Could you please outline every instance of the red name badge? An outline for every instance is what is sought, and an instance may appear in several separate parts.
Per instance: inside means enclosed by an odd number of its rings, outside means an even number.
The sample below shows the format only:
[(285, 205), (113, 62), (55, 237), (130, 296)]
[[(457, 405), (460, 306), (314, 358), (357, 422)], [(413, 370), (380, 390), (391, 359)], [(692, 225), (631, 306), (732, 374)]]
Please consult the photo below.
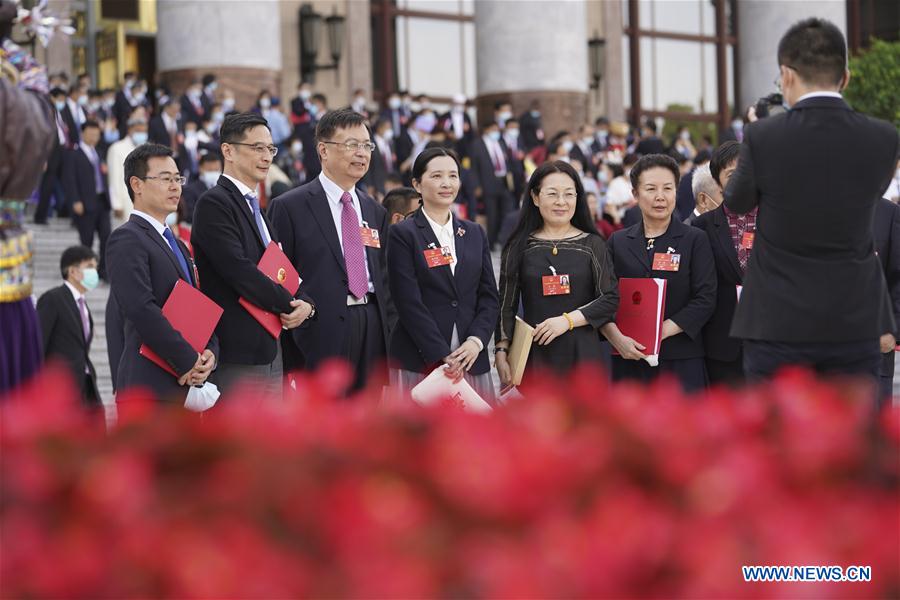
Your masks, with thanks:
[(678, 272), (680, 265), (680, 254), (664, 253), (655, 253), (654, 256), (651, 270), (660, 271)]
[(376, 249), (380, 248), (380, 238), (378, 230), (373, 228), (369, 228), (364, 222), (360, 229), (363, 244), (368, 247), (376, 248)]
[(542, 276), (543, 296), (565, 295), (570, 294), (570, 280), (568, 275), (562, 274), (564, 275), (554, 275)]
[(427, 265), (432, 268), (449, 265), (453, 263), (453, 257), (451, 253), (450, 248), (445, 246), (441, 248), (427, 249), (423, 251)]
[(752, 249), (754, 241), (755, 232), (744, 232), (741, 240), (740, 247), (744, 249)]

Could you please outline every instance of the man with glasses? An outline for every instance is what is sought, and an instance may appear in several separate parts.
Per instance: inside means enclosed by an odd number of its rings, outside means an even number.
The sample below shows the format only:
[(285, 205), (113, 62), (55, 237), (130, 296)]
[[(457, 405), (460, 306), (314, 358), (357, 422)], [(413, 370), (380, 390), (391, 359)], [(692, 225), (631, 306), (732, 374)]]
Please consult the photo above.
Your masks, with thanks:
[(264, 397), (280, 400), (283, 392), (283, 369), (280, 343), (238, 302), (241, 297), (258, 307), (279, 315), (284, 329), (295, 329), (314, 314), (314, 307), (305, 295), (296, 300), (280, 285), (263, 274), (257, 266), (269, 242), (279, 242), (279, 237), (260, 209), (257, 187), (263, 184), (277, 150), (273, 143), (267, 122), (262, 116), (252, 113), (236, 113), (225, 117), (220, 133), (224, 170), (217, 183), (200, 197), (195, 208), (191, 239), (201, 277), (201, 290), (225, 310), (216, 330), (221, 348), (220, 362), (215, 380), (226, 395), (239, 382), (249, 383)]
[[(170, 147), (154, 144), (143, 144), (134, 149), (125, 159), (124, 170), (125, 182), (134, 207), (129, 220), (110, 235), (107, 245), (107, 258), (111, 294), (121, 314), (122, 346), (115, 379), (117, 394), (130, 389), (141, 388), (151, 390), (158, 400), (184, 402), (190, 385), (199, 385), (205, 382), (215, 365), (218, 354), (218, 344), (214, 334), (203, 353), (196, 352), (162, 314), (162, 308), (179, 278), (196, 287), (197, 281), (188, 250), (165, 225), (166, 217), (177, 209), (184, 179), (178, 172)], [(175, 377), (141, 355), (140, 348), (145, 344), (165, 360), (179, 376)]]
[(303, 279), (300, 289), (315, 299), (318, 309), (317, 321), (308, 327), (295, 330), (292, 334), (300, 353), (289, 367), (314, 369), (327, 359), (344, 358), (355, 371), (351, 391), (362, 388), (371, 374), (386, 380), (387, 371), (382, 366), (390, 324), (395, 317), (387, 286), (384, 247), (388, 222), (386, 210), (356, 185), (368, 170), (374, 146), (364, 117), (348, 108), (327, 113), (319, 122), (316, 131), (316, 148), (323, 168), (317, 178), (278, 197), (273, 202), (269, 213), (287, 254)]
[(784, 99), (790, 110), (755, 122), (746, 127), (737, 167), (725, 190), (725, 208), (743, 215), (759, 207), (756, 234), (744, 244), (752, 248), (730, 334), (744, 340), (744, 368), (749, 379), (767, 378), (783, 366), (804, 365), (824, 374), (855, 375), (877, 379), (881, 362), (878, 339), (886, 332), (896, 331), (884, 279), (873, 246), (872, 224), (876, 203), (889, 184), (898, 153), (898, 136), (896, 127), (853, 111), (840, 95), (849, 80), (846, 42), (839, 28), (824, 19), (811, 18), (792, 25), (779, 42), (777, 56)]

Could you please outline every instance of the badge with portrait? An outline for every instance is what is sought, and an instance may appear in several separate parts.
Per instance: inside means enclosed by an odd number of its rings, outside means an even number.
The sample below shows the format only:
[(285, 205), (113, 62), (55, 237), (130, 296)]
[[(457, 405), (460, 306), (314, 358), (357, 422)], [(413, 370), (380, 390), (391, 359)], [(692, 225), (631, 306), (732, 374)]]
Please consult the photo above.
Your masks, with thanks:
[(745, 231), (743, 234), (740, 245), (741, 249), (752, 249), (754, 241), (755, 236), (755, 232)]
[(452, 264), (454, 260), (449, 246), (445, 246), (441, 248), (430, 248), (423, 251), (426, 262), (429, 268), (434, 268), (442, 266), (446, 266)]
[(373, 228), (369, 228), (367, 222), (363, 221), (360, 228), (362, 241), (365, 246), (380, 249), (380, 238), (379, 231)]
[(570, 277), (566, 274), (561, 274), (559, 275), (554, 275), (542, 276), (542, 281), (543, 295), (545, 296), (566, 295), (571, 293), (570, 284)]
[(670, 253), (655, 253), (653, 259), (652, 270), (657, 271), (664, 271), (675, 272), (679, 271), (680, 263), (680, 254)]

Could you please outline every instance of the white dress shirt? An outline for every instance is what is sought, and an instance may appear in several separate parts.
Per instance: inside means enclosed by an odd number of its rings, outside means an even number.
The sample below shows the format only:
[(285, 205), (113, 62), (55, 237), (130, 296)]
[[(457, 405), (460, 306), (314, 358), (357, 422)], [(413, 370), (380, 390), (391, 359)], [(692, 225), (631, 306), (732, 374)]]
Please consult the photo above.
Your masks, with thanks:
[(112, 144), (107, 152), (108, 182), (108, 187), (111, 205), (113, 209), (123, 211), (124, 218), (127, 222), (133, 208), (133, 204), (124, 181), (124, 162), (129, 153), (136, 147), (130, 136), (126, 137)]
[(148, 214), (137, 210), (133, 210), (131, 214), (138, 216), (142, 218), (151, 224), (151, 225), (165, 242), (168, 247), (169, 243), (164, 234), (166, 227), (167, 226)]
[[(340, 247), (343, 253), (342, 222), (342, 214), (343, 206), (341, 202), (341, 198), (346, 191), (342, 189), (325, 175), (324, 170), (319, 173), (319, 180), (325, 192), (336, 230)], [(363, 224), (360, 203), (355, 186), (348, 191), (352, 198), (352, 206), (356, 214), (360, 228)], [(367, 259), (365, 265), (369, 293), (374, 293), (375, 289), (369, 269)], [(369, 222), (368, 227), (374, 227)]]
[(842, 95), (838, 92), (828, 91), (815, 91), (806, 94), (800, 97), (795, 103), (795, 104), (800, 102), (806, 99), (814, 97), (829, 97), (842, 99)]
[[(237, 188), (240, 194), (241, 194), (250, 210), (252, 216), (253, 208), (251, 202), (245, 197), (249, 194), (252, 194), (253, 196), (257, 196), (256, 190), (250, 188), (242, 182), (227, 174), (223, 173), (221, 174), (232, 182)], [(266, 233), (266, 238), (269, 240), (273, 240), (264, 219), (263, 222), (263, 227)]]

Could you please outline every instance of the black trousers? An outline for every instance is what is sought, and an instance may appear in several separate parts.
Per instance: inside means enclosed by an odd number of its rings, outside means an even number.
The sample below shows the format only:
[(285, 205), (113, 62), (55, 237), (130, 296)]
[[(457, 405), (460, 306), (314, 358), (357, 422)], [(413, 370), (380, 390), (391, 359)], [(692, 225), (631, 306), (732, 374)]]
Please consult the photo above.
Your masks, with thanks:
[(354, 370), (354, 381), (348, 392), (355, 392), (365, 387), (370, 377), (379, 377), (383, 384), (387, 382), (387, 373), (384, 362), (386, 349), (379, 306), (371, 293), (367, 304), (348, 307), (347, 332), (343, 347), (343, 356), (347, 360)]
[[(48, 217), (50, 205), (50, 197), (55, 193), (59, 196), (58, 189), (62, 180), (62, 174), (64, 155), (67, 150), (63, 147), (56, 147), (49, 156), (46, 168), (41, 179), (39, 191), (39, 197), (34, 218), (35, 223), (45, 223)], [(64, 205), (63, 198), (57, 197), (57, 211), (61, 213), (61, 207)]]
[[(89, 248), (93, 248), (94, 235), (97, 234), (100, 246), (98, 271), (101, 278), (106, 279), (106, 260), (105, 256), (106, 244), (111, 231), (111, 223), (110, 212), (107, 208), (94, 211), (86, 212), (82, 215), (73, 215), (73, 220), (78, 231), (81, 244)], [(98, 201), (103, 207), (103, 198), (98, 196)]]
[(650, 383), (665, 373), (674, 375), (686, 392), (693, 392), (705, 389), (709, 383), (704, 358), (670, 359), (661, 359), (657, 367), (653, 367), (643, 360), (628, 360), (618, 356), (612, 356), (612, 381), (634, 380), (646, 383)]
[(504, 190), (497, 194), (483, 195), (484, 212), (487, 219), (487, 230), (489, 242), (492, 246), (497, 243), (502, 225), (504, 216), (515, 210), (515, 201), (510, 192), (505, 189), (506, 183), (505, 178), (498, 178), (498, 182), (504, 187)]
[(843, 375), (865, 377), (875, 382), (880, 376), (882, 360), (879, 345), (879, 339), (874, 340), (836, 343), (793, 343), (752, 340), (744, 340), (744, 367), (746, 376), (749, 381), (761, 381), (772, 377), (780, 368), (788, 366), (801, 366), (810, 368), (823, 375)]
[(879, 388), (879, 396), (880, 406), (891, 401), (893, 393), (893, 383), (895, 367), (895, 352), (891, 351), (882, 355), (882, 360), (881, 364)]
[(743, 352), (741, 351), (736, 359), (731, 361), (722, 361), (706, 357), (706, 365), (710, 383), (712, 385), (726, 385), (732, 387), (737, 387), (741, 385), (745, 382), (745, 378), (743, 362)]

